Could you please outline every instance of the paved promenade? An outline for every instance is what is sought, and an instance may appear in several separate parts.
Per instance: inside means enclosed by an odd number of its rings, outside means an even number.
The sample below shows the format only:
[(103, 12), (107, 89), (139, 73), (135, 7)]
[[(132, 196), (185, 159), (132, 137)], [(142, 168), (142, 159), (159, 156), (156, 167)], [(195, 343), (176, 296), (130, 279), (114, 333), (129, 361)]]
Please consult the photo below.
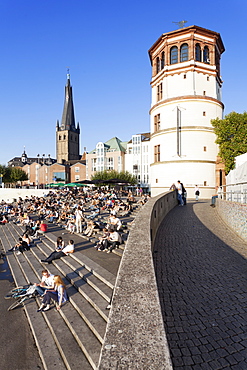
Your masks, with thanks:
[(174, 369), (192, 370), (213, 369), (247, 370), (247, 266), (246, 262), (247, 252), (247, 244), (226, 226), (218, 216), (216, 208), (211, 208), (208, 201), (199, 200), (199, 202), (189, 202), (185, 207), (175, 207), (167, 216), (162, 223), (157, 236), (154, 254), (154, 259), (165, 327)]

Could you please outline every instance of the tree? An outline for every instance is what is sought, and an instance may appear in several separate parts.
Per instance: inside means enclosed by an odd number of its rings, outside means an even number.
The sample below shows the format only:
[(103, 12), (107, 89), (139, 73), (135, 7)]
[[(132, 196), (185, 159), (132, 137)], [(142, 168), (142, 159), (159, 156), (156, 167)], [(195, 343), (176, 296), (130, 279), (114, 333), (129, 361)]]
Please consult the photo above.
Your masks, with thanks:
[(16, 183), (19, 181), (23, 181), (28, 180), (28, 177), (25, 171), (18, 167), (7, 167), (4, 165), (0, 165), (0, 174), (2, 174), (2, 181), (5, 183)]
[(234, 168), (235, 162), (235, 157), (239, 155), (247, 152), (247, 111), (242, 114), (234, 112), (232, 112), (227, 115), (222, 120), (218, 118), (211, 121), (214, 128), (215, 133), (217, 136), (216, 143), (219, 144), (219, 154), (223, 160), (225, 167), (226, 174)]
[(92, 176), (92, 180), (103, 180), (118, 179), (124, 181), (128, 181), (129, 184), (134, 185), (138, 182), (137, 181), (136, 178), (127, 171), (123, 171), (119, 172), (114, 170), (106, 170), (102, 171), (96, 172), (94, 176)]

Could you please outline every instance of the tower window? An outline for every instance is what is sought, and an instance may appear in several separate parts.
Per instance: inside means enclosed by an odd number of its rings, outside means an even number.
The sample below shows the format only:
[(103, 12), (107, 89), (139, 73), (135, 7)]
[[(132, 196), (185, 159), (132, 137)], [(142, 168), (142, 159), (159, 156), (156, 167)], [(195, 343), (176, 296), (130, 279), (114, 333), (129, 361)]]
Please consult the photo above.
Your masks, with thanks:
[(206, 96), (206, 91), (203, 91), (203, 95)]
[(163, 87), (161, 82), (157, 87), (157, 101), (158, 101), (162, 99), (163, 91)]
[(177, 46), (173, 46), (170, 50), (170, 64), (173, 64), (178, 63), (178, 50)]
[(165, 52), (163, 51), (161, 55), (161, 69), (163, 69), (165, 65)]
[(156, 132), (160, 130), (160, 114), (158, 114), (154, 116), (154, 132)]
[(201, 62), (201, 48), (199, 44), (196, 44), (195, 51), (195, 60)]
[(154, 162), (160, 162), (160, 145), (156, 145), (155, 147), (154, 145)]
[(185, 75), (187, 74), (184, 74), (184, 78), (185, 80), (187, 76)]
[(59, 140), (61, 140), (61, 135), (59, 135)]
[(204, 110), (203, 112), (203, 116), (206, 116), (206, 112)]
[(65, 136), (64, 134), (63, 139), (66, 140), (66, 135)]
[(160, 69), (160, 60), (158, 56), (156, 59), (156, 74), (159, 73)]
[(207, 76), (207, 81), (209, 81), (209, 76)]
[(183, 44), (180, 49), (180, 62), (183, 62), (188, 60), (188, 44)]
[(158, 183), (158, 179), (156, 179), (156, 183)]
[(208, 64), (210, 63), (209, 56), (209, 48), (206, 46), (205, 45), (203, 52), (203, 62)]
[(207, 181), (204, 181), (204, 186), (207, 186)]
[(207, 150), (207, 147), (205, 145), (203, 148), (204, 152), (208, 151)]

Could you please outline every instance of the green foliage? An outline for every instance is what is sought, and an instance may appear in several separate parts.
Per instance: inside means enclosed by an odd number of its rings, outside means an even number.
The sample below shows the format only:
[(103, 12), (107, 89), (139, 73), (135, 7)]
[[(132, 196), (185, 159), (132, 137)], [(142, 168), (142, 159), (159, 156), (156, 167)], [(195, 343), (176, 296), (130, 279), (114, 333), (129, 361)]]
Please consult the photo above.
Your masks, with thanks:
[(235, 157), (239, 155), (247, 152), (247, 111), (242, 114), (234, 112), (229, 113), (231, 114), (226, 115), (224, 119), (221, 120), (217, 118), (217, 119), (211, 121), (214, 128), (215, 133), (217, 136), (216, 143), (219, 144), (219, 154), (222, 158), (225, 164), (226, 174), (234, 168), (235, 162)]
[(27, 176), (26, 172), (21, 169), (17, 167), (7, 167), (3, 165), (0, 165), (0, 174), (2, 174), (3, 175), (2, 180), (5, 183), (15, 183), (19, 181), (23, 181), (28, 180), (28, 176)]
[(114, 170), (106, 170), (102, 171), (96, 172), (94, 176), (92, 176), (92, 180), (102, 180), (119, 179), (123, 181), (128, 181), (131, 185), (135, 185), (137, 182), (136, 178), (133, 176), (127, 171), (123, 171), (119, 172)]

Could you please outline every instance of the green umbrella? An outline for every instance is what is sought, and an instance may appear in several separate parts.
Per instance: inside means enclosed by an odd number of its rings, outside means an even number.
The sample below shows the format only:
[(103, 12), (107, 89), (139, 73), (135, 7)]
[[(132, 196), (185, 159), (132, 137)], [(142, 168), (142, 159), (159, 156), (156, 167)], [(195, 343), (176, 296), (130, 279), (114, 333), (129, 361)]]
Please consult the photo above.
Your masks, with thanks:
[(52, 184), (47, 184), (48, 187), (61, 187), (66, 185), (63, 183), (50, 183)]

